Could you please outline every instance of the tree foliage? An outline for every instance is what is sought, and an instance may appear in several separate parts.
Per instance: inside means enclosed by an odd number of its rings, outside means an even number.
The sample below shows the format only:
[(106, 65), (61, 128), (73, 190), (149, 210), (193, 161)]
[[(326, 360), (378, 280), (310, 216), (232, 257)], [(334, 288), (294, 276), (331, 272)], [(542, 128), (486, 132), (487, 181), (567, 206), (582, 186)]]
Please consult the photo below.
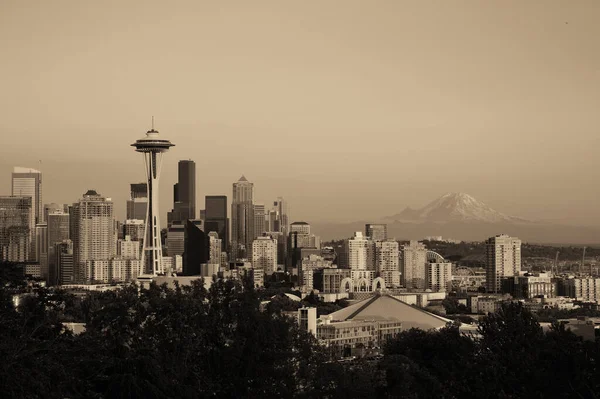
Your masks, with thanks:
[[(595, 398), (600, 388), (600, 345), (583, 340), (556, 323), (550, 331), (544, 332), (533, 315), (518, 303), (504, 305), (500, 311), (482, 318), (475, 336), (466, 336), (455, 323), (437, 331), (408, 330), (385, 342), (382, 359), (364, 358), (349, 362), (332, 361), (313, 336), (299, 330), (296, 323), (275, 307), (261, 312), (261, 298), (249, 281), (217, 280), (207, 291), (201, 281), (185, 286), (150, 285), (146, 290), (134, 285), (119, 290), (95, 293), (79, 298), (60, 290), (49, 290), (10, 274), (0, 273), (0, 383), (3, 398), (199, 398), (203, 397), (392, 398)], [(63, 326), (63, 321), (85, 321), (87, 331), (76, 336)], [(308, 295), (304, 304), (319, 305), (318, 297)], [(15, 293), (22, 294), (18, 309), (12, 304)]]

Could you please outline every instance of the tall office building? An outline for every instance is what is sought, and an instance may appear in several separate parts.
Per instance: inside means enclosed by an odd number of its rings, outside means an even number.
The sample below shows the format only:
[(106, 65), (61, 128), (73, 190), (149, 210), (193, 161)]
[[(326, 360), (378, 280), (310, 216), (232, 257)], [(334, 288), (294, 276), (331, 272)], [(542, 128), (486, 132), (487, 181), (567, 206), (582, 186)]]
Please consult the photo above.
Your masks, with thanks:
[(265, 231), (265, 204), (254, 204), (254, 237), (261, 237)]
[(39, 264), (40, 272), (39, 277), (47, 280), (48, 272), (48, 232), (47, 223), (36, 223), (35, 233), (36, 259)]
[(31, 248), (31, 227), (32, 197), (0, 196), (0, 260), (12, 262), (25, 262), (30, 260)]
[(501, 282), (504, 277), (509, 277), (518, 276), (521, 269), (521, 240), (504, 234), (489, 238), (486, 242), (486, 288), (488, 293), (497, 293), (501, 291)]
[(148, 204), (147, 189), (147, 183), (131, 183), (130, 198), (126, 204), (126, 219), (131, 220), (144, 220), (146, 216)]
[(365, 233), (366, 237), (374, 241), (382, 241), (387, 239), (387, 224), (365, 224)]
[(70, 239), (70, 215), (59, 210), (48, 215), (47, 225), (48, 231), (48, 257), (47, 261), (48, 269), (48, 276), (47, 281), (48, 285), (54, 285), (58, 284), (60, 276), (57, 263), (57, 257), (55, 253), (55, 244)]
[(426, 265), (427, 261), (426, 256), (427, 251), (425, 246), (417, 241), (410, 241), (409, 245), (403, 245), (401, 251), (402, 255), (401, 270), (401, 281), (407, 289), (418, 289), (423, 290), (426, 286)]
[(159, 132), (152, 128), (144, 137), (131, 144), (136, 150), (144, 155), (145, 167), (147, 177), (148, 197), (149, 203), (147, 209), (145, 235), (143, 242), (143, 248), (141, 260), (142, 268), (139, 277), (145, 278), (149, 277), (156, 276), (159, 271), (163, 270), (162, 263), (162, 247), (160, 223), (159, 210), (159, 182), (162, 160), (162, 154), (174, 146), (170, 141), (159, 138)]
[(227, 196), (205, 196), (205, 231), (209, 233), (213, 231), (217, 233), (222, 245), (222, 251), (227, 252), (229, 248), (229, 223), (227, 207)]
[(47, 221), (48, 219), (48, 215), (55, 212), (60, 211), (64, 212), (65, 213), (69, 213), (69, 205), (67, 204), (61, 204), (52, 203), (48, 204), (44, 204), (43, 209), (44, 219), (42, 220)]
[(167, 214), (168, 225), (179, 222), (183, 224), (188, 220), (196, 220), (196, 166), (194, 161), (190, 160), (181, 160), (178, 164), (178, 182), (174, 186), (174, 203), (173, 210)]
[(209, 264), (221, 264), (221, 259), (222, 247), (221, 240), (218, 235), (214, 230), (208, 233), (210, 249), (209, 254)]
[(14, 167), (12, 175), (12, 196), (26, 197), (30, 197), (32, 201), (31, 206), (32, 212), (30, 216), (29, 226), (30, 238), (30, 252), (27, 260), (34, 261), (40, 261), (35, 258), (35, 228), (36, 224), (44, 222), (42, 195), (42, 173), (35, 169), (19, 167)]
[(257, 238), (253, 241), (252, 256), (252, 267), (255, 269), (262, 269), (265, 273), (270, 274), (277, 272), (277, 240), (266, 236), (262, 236)]
[(58, 285), (73, 284), (76, 282), (75, 277), (75, 272), (73, 254), (73, 242), (70, 240), (65, 240), (59, 243), (55, 243), (53, 253), (56, 258), (54, 262), (57, 266), (58, 273)]
[(289, 228), (288, 205), (286, 200), (279, 196), (273, 204), (274, 209), (276, 212), (277, 222), (276, 230), (272, 230), (274, 231), (283, 232), (285, 237), (289, 232)]
[(201, 221), (197, 220), (188, 220), (185, 225), (184, 234), (183, 275), (190, 276), (201, 275), (202, 268), (202, 264), (207, 264), (210, 256), (210, 249), (209, 238), (202, 229)]
[(254, 186), (243, 175), (237, 182), (233, 183), (232, 210), (232, 230), (231, 234), (232, 246), (231, 251), (232, 253), (231, 260), (234, 261), (239, 258), (251, 258), (252, 243), (255, 237), (254, 222)]
[(167, 253), (169, 257), (178, 256), (183, 256), (185, 248), (185, 225), (181, 224), (173, 224), (168, 228), (166, 241), (167, 245)]
[(399, 247), (398, 242), (394, 240), (385, 240), (381, 241), (375, 241), (375, 256), (376, 270), (383, 279), (384, 279), (386, 287), (400, 287)]
[(97, 272), (93, 270), (96, 261), (108, 261), (115, 256), (115, 238), (113, 204), (112, 199), (103, 197), (94, 190), (88, 190), (78, 202), (73, 204), (72, 215), (74, 219), (72, 235), (74, 258), (74, 277), (76, 281), (92, 281), (96, 275), (104, 275), (102, 271)]

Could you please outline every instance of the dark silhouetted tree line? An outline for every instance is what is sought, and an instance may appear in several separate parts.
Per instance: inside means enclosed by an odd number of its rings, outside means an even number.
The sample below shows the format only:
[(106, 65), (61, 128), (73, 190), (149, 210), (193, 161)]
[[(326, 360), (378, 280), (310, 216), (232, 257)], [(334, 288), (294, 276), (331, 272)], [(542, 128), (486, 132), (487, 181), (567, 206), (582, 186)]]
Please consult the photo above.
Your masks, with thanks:
[[(472, 339), (459, 332), (457, 325), (451, 325), (439, 331), (408, 330), (388, 342), (380, 359), (359, 359), (348, 363), (331, 361), (313, 337), (303, 332), (277, 308), (260, 311), (260, 298), (250, 282), (217, 281), (207, 291), (201, 282), (173, 289), (155, 285), (143, 290), (133, 285), (117, 291), (97, 292), (80, 298), (59, 290), (47, 290), (0, 271), (0, 385), (3, 398), (202, 398), (206, 397), (319, 398), (593, 398), (600, 389), (600, 350), (597, 343), (584, 341), (557, 325), (549, 332), (543, 332), (535, 318), (518, 304), (505, 305), (498, 313), (485, 316), (479, 326), (480, 338)], [(75, 336), (63, 327), (62, 321), (85, 321), (87, 331)], [(13, 305), (12, 296), (17, 292), (24, 293), (17, 310)]]

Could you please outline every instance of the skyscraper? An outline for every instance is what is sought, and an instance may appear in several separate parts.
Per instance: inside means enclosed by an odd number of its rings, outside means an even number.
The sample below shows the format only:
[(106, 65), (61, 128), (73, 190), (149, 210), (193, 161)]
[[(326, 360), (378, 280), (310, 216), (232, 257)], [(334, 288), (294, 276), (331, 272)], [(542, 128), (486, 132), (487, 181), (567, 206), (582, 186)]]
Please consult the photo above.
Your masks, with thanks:
[(208, 233), (210, 249), (209, 263), (214, 264), (221, 264), (221, 257), (222, 247), (221, 240), (218, 235), (214, 230)]
[(426, 283), (426, 255), (427, 251), (424, 245), (416, 241), (410, 241), (410, 244), (402, 246), (401, 280), (405, 287), (409, 289), (425, 289)]
[(48, 271), (48, 232), (47, 223), (36, 223), (35, 234), (36, 238), (35, 240), (36, 254), (36, 258), (39, 262), (40, 274), (40, 278), (47, 279)]
[(384, 279), (386, 287), (400, 287), (399, 247), (398, 242), (394, 240), (385, 240), (381, 241), (375, 241), (376, 258), (376, 270), (383, 279)]
[(167, 217), (169, 225), (173, 223), (180, 222), (184, 225), (187, 220), (192, 220), (196, 219), (196, 187), (195, 183), (196, 177), (196, 171), (195, 162), (191, 160), (181, 160), (178, 164), (178, 182), (174, 186), (174, 203), (173, 210), (168, 213)]
[(88, 190), (78, 202), (73, 204), (72, 213), (74, 220), (72, 224), (73, 229), (72, 233), (74, 264), (74, 280), (79, 281), (90, 281), (96, 273), (88, 268), (89, 262), (98, 261), (108, 261), (115, 256), (115, 237), (113, 203), (111, 199), (103, 197), (94, 190)]
[(209, 238), (202, 229), (200, 221), (192, 220), (187, 220), (185, 225), (184, 236), (183, 272), (184, 275), (189, 276), (201, 275), (202, 264), (207, 264), (210, 256), (210, 249)]
[(29, 225), (30, 239), (29, 255), (27, 260), (34, 260), (39, 261), (39, 259), (35, 259), (35, 224), (44, 222), (42, 195), (42, 173), (35, 169), (19, 167), (15, 167), (12, 174), (12, 196), (29, 197), (32, 199), (31, 206), (32, 211), (30, 217)]
[(131, 189), (130, 194), (130, 198), (127, 202), (126, 207), (126, 219), (131, 220), (144, 220), (146, 216), (148, 204), (147, 189), (147, 183), (135, 183), (130, 185)]
[(58, 284), (62, 285), (65, 284), (72, 284), (76, 282), (74, 270), (73, 247), (73, 242), (70, 240), (64, 240), (63, 242), (55, 243), (53, 253), (57, 260), (53, 261), (57, 264), (58, 274)]
[(227, 252), (229, 248), (229, 223), (227, 207), (227, 196), (205, 196), (205, 231), (209, 233), (212, 231), (216, 232), (222, 244), (222, 251)]
[(254, 204), (254, 237), (258, 237), (262, 236), (265, 231), (265, 204)]
[(345, 247), (347, 254), (347, 258), (348, 262), (347, 267), (353, 270), (368, 270), (368, 261), (369, 249), (370, 241), (365, 238), (361, 232), (356, 232), (353, 238), (347, 240)]
[(232, 231), (231, 235), (232, 245), (232, 255), (231, 260), (234, 261), (238, 258), (251, 258), (252, 243), (254, 239), (254, 186), (243, 175), (237, 182), (233, 183), (232, 210)]
[(52, 213), (48, 214), (47, 226), (48, 230), (48, 258), (47, 262), (48, 268), (48, 277), (47, 281), (49, 285), (54, 285), (58, 284), (60, 275), (57, 262), (58, 259), (55, 252), (56, 244), (70, 239), (70, 218), (69, 214), (62, 211), (55, 211)]
[(365, 235), (374, 241), (382, 241), (387, 239), (387, 224), (365, 224)]
[(153, 129), (146, 133), (146, 137), (140, 139), (131, 145), (135, 147), (137, 152), (141, 152), (144, 156), (147, 177), (148, 197), (149, 202), (147, 210), (145, 234), (141, 261), (142, 267), (142, 272), (139, 277), (149, 277), (156, 276), (158, 271), (163, 270), (161, 263), (162, 261), (162, 252), (159, 211), (159, 181), (162, 159), (162, 154), (174, 146), (170, 141), (159, 138), (159, 132)]
[(521, 269), (521, 240), (503, 234), (489, 238), (486, 242), (486, 290), (490, 293), (496, 293), (500, 291), (502, 278), (507, 277), (518, 276)]
[(0, 196), (0, 260), (12, 262), (25, 262), (30, 259), (31, 251), (31, 228), (32, 198), (28, 196), (27, 197), (7, 196)]
[(277, 272), (277, 241), (270, 237), (265, 236), (263, 237), (259, 237), (254, 240), (252, 246), (252, 267), (255, 269), (262, 269), (265, 273), (270, 274)]

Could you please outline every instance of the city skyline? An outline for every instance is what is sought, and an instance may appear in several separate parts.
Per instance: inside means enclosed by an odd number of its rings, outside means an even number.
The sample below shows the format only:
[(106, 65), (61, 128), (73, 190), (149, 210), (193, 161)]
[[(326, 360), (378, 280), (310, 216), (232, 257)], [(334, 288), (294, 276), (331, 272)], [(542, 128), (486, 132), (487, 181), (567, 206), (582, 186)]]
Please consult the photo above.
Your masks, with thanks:
[[(600, 3), (585, 0), (577, 7), (556, 1), (473, 3), (468, 9), (430, 2), (383, 2), (369, 8), (357, 2), (329, 2), (321, 7), (265, 2), (251, 5), (238, 2), (231, 6), (195, 2), (176, 9), (146, 1), (142, 10), (129, 2), (114, 13), (109, 3), (93, 6), (39, 3), (30, 9), (15, 1), (7, 1), (0, 12), (0, 42), (6, 50), (6, 62), (0, 65), (1, 101), (6, 112), (0, 123), (0, 134), (10, 138), (2, 148), (0, 186), (8, 185), (10, 169), (16, 165), (39, 168), (44, 172), (45, 198), (68, 203), (90, 187), (114, 198), (117, 216), (122, 219), (129, 183), (144, 180), (138, 164), (125, 147), (156, 114), (158, 128), (179, 144), (164, 167), (163, 188), (176, 183), (177, 160), (194, 159), (198, 164), (196, 199), (209, 195), (228, 195), (230, 181), (243, 173), (260, 188), (257, 203), (281, 196), (289, 200), (295, 220), (363, 220), (397, 213), (407, 206), (417, 207), (448, 191), (466, 192), (504, 212), (528, 218), (571, 220), (587, 224), (600, 223), (600, 208), (596, 206), (600, 161), (593, 153), (597, 146), (600, 102), (600, 60), (595, 41), (600, 29), (595, 20)], [(161, 190), (161, 216), (169, 210), (171, 190)], [(86, 151), (89, 141), (99, 137), (92, 152)], [(489, 168), (503, 171), (490, 177)]]

